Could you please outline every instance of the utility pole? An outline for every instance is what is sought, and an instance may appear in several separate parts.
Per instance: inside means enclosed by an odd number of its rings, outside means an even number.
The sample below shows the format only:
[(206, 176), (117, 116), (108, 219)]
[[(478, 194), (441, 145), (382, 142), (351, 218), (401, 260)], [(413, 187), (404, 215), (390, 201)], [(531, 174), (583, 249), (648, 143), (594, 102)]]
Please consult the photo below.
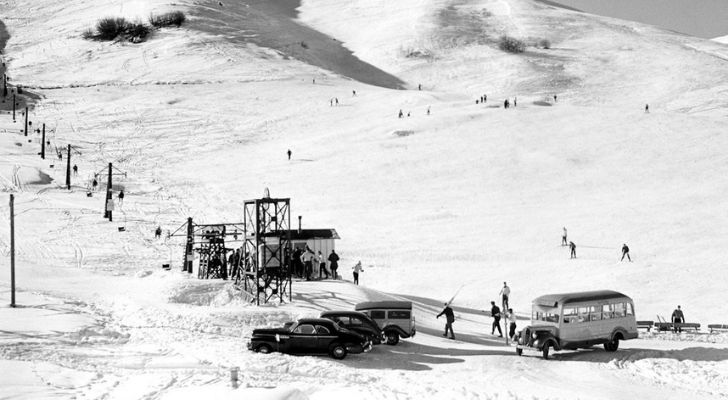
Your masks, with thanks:
[(16, 96), (14, 92), (13, 97), (13, 122), (16, 122)]
[(107, 189), (106, 196), (104, 217), (109, 219), (109, 221), (112, 221), (112, 214), (113, 204), (110, 204), (110, 200), (112, 199), (112, 163), (109, 163), (108, 166)]
[(7, 76), (8, 75), (4, 74), (3, 79), (4, 82), (3, 97), (7, 97)]
[(68, 144), (67, 151), (67, 159), (66, 178), (66, 182), (67, 190), (71, 190), (71, 146), (72, 145)]
[(25, 121), (24, 136), (28, 137), (28, 108), (26, 105), (25, 112)]
[(10, 203), (9, 201), (10, 209), (10, 242), (11, 264), (11, 302), (10, 307), (16, 307), (15, 300), (15, 246), (14, 223), (14, 195), (10, 193)]
[(193, 265), (193, 246), (194, 236), (193, 238), (194, 230), (193, 221), (191, 217), (188, 217), (187, 228), (187, 240), (185, 254), (185, 264), (183, 270), (189, 273), (193, 273), (192, 263)]
[(43, 123), (42, 128), (42, 138), (41, 157), (43, 159), (45, 159), (45, 150), (46, 144), (45, 127), (45, 123)]

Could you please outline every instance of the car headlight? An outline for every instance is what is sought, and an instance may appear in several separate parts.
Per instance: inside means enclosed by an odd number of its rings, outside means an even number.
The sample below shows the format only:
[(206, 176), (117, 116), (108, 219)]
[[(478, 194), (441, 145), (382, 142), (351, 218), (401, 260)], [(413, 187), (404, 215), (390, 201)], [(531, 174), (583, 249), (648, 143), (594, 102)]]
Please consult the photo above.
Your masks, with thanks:
[(535, 333), (534, 333), (531, 335), (532, 339), (535, 339), (539, 336)]

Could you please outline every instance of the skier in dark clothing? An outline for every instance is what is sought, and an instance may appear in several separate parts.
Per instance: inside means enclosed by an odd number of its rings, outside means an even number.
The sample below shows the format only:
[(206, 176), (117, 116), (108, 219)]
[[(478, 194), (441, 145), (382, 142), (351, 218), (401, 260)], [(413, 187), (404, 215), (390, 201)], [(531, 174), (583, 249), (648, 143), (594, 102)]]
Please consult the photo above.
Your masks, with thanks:
[(297, 247), (294, 251), (292, 255), (293, 270), (294, 274), (298, 276), (299, 278), (302, 277), (303, 271), (303, 265), (301, 261), (301, 257), (302, 253), (301, 249)]
[(503, 337), (502, 331), (500, 325), (500, 321), (501, 317), (500, 308), (496, 305), (494, 301), (491, 301), (491, 314), (494, 319), (492, 326), (492, 330), (491, 334), (493, 335), (496, 328), (499, 332), (499, 337)]
[(510, 104), (507, 98), (504, 102), (504, 108), (507, 109), (508, 109)]
[(444, 304), (445, 307), (442, 312), (438, 314), (436, 318), (438, 318), (444, 314), (446, 318), (445, 331), (446, 332), (442, 335), (446, 337), (448, 336), (448, 330), (450, 333), (450, 339), (455, 339), (454, 330), (453, 332), (452, 325), (454, 322), (454, 313), (451, 307), (450, 309), (448, 302)]
[(121, 190), (118, 195), (118, 199), (121, 206), (123, 203), (123, 202), (125, 195), (123, 190)]
[(569, 242), (570, 252), (570, 257), (571, 259), (575, 259), (576, 258), (576, 254), (575, 249), (576, 247), (573, 241), (571, 241)]
[(77, 165), (74, 164), (73, 167), (73, 172), (74, 176), (77, 176), (78, 174), (78, 169)]
[(332, 251), (328, 258), (329, 263), (332, 274), (333, 279), (337, 279), (337, 273), (339, 257), (335, 252), (333, 249)]
[(403, 118), (403, 112), (400, 108), (398, 116), (399, 118)]
[(98, 185), (98, 181), (94, 178), (92, 182), (92, 189), (95, 191), (96, 190)]
[(620, 261), (624, 261), (623, 260), (625, 256), (627, 257), (629, 262), (631, 262), (631, 258), (629, 254), (629, 247), (625, 244), (623, 244), (622, 251), (622, 256)]
[(291, 158), (292, 152), (289, 148), (287, 152), (288, 158), (289, 161)]
[(160, 238), (162, 233), (162, 230), (161, 226), (158, 226), (155, 231), (155, 238)]
[[(675, 310), (674, 310), (671, 317), (673, 324), (681, 324), (685, 322), (684, 314), (683, 313), (679, 304)], [(674, 325), (674, 329), (673, 327), (674, 332), (681, 332), (681, 328), (676, 325)]]

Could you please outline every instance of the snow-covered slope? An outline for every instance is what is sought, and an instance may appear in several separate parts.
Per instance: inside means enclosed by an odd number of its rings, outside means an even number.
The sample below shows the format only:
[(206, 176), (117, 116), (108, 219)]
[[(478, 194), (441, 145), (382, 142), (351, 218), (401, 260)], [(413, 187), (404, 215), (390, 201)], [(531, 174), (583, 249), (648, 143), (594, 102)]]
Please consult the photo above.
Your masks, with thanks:
[[(6, 113), (0, 116), (0, 189), (16, 192), (19, 303), (28, 307), (4, 311), (0, 365), (18, 372), (0, 385), (30, 398), (75, 395), (127, 398), (195, 396), (192, 386), (230, 397), (325, 398), (338, 394), (358, 398), (529, 398), (622, 397), (628, 393), (648, 398), (719, 398), (726, 390), (727, 363), (723, 336), (656, 336), (626, 344), (627, 349), (612, 356), (599, 351), (564, 355), (561, 364), (514, 358), (511, 351), (486, 335), (491, 320), (481, 313), (506, 280), (513, 289), (512, 305), (525, 318), (532, 298), (543, 293), (608, 288), (633, 296), (639, 319), (653, 319), (682, 304), (689, 322), (728, 323), (723, 253), (728, 246), (726, 207), (728, 80), (726, 46), (622, 21), (570, 12), (523, 0), (446, 1), (442, 0), (353, 1), (304, 0), (298, 20), (339, 40), (363, 60), (402, 79), (411, 90), (392, 90), (363, 84), (283, 56), (286, 52), (239, 42), (243, 32), (200, 32), (194, 17), (181, 29), (163, 29), (143, 44), (88, 42), (79, 34), (101, 16), (141, 16), (174, 8), (219, 7), (216, 1), (40, 1), (0, 3), (11, 37), (4, 54), (13, 81), (44, 95), (31, 116), (35, 127), (46, 122), (53, 150), (72, 144), (79, 173), (70, 192), (61, 188), (65, 172), (56, 158), (38, 159), (39, 135), (26, 140)], [(274, 196), (291, 197), (294, 215), (303, 215), (304, 226), (337, 228), (344, 278), (357, 260), (363, 261), (362, 288), (346, 283), (294, 282), (295, 302), (282, 307), (251, 308), (226, 284), (193, 280), (177, 272), (183, 250), (179, 241), (154, 239), (153, 229), (175, 230), (189, 215), (201, 222), (239, 221), (244, 199), (260, 197), (267, 186)], [(421, 334), (413, 341), (338, 363), (327, 359), (247, 354), (243, 337), (254, 328), (388, 294), (416, 299)], [(85, 196), (87, 184), (110, 162), (128, 175), (115, 181), (128, 194), (111, 224), (102, 219), (103, 195)], [(464, 284), (456, 302), (463, 344), (439, 340), (440, 322), (432, 318), (439, 304)], [(548, 38), (552, 49), (530, 48), (519, 56), (498, 51), (497, 40), (504, 33), (532, 43)], [(225, 390), (228, 368), (240, 365), (246, 391)], [(8, 270), (9, 233), (4, 223), (0, 229), (0, 270)], [(576, 261), (559, 244), (563, 225), (578, 248)], [(621, 244), (629, 244), (634, 263), (619, 262)], [(72, 315), (58, 326), (44, 309)], [(2, 275), (2, 302), (7, 303), (8, 276)], [(504, 111), (500, 104), (517, 96), (518, 106)], [(0, 201), (0, 220), (8, 220), (7, 201)], [(49, 324), (27, 327), (29, 314)], [(171, 261), (175, 270), (163, 273), (159, 266)], [(47, 373), (55, 377), (47, 387), (39, 383)], [(483, 93), (488, 95), (487, 104), (474, 104)], [(256, 387), (278, 387), (262, 394)]]
[(725, 44), (728, 44), (728, 35), (725, 36), (719, 37), (718, 37), (711, 39), (714, 41)]

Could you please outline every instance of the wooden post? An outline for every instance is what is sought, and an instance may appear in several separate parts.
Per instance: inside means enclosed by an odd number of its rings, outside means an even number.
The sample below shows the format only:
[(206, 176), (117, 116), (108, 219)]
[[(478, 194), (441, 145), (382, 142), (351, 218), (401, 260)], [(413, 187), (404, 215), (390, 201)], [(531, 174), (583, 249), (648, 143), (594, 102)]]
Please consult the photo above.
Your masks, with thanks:
[(109, 219), (111, 222), (111, 210), (109, 210), (108, 203), (112, 196), (112, 163), (109, 163), (108, 165), (107, 188), (105, 202), (105, 210), (104, 217)]
[(11, 266), (11, 302), (10, 307), (16, 307), (15, 300), (15, 246), (14, 223), (14, 195), (10, 193), (10, 244)]
[(45, 150), (46, 144), (45, 127), (45, 123), (43, 123), (42, 128), (42, 138), (41, 157), (43, 159), (45, 159)]
[(14, 92), (13, 97), (13, 122), (16, 122), (16, 96)]
[(28, 136), (28, 108), (26, 105), (25, 112), (25, 121), (24, 136)]
[(72, 145), (68, 144), (67, 149), (67, 159), (66, 178), (66, 182), (67, 190), (71, 190), (71, 146)]
[(7, 76), (5, 73), (3, 77), (4, 84), (3, 93), (3, 97), (7, 97)]

